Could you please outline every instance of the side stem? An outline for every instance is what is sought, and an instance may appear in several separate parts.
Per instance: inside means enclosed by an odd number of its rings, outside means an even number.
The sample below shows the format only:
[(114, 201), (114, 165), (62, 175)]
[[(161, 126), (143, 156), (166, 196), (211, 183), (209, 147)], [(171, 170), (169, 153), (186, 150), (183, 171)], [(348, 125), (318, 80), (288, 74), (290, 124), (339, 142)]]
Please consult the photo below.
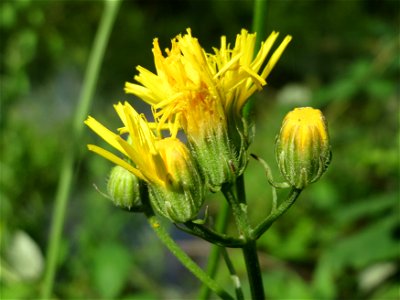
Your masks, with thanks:
[(258, 239), (265, 231), (269, 229), (269, 228), (273, 223), (276, 220), (288, 210), (294, 203), (296, 201), (302, 190), (294, 188), (293, 187), (291, 191), (289, 194), (287, 199), (275, 210), (262, 222), (254, 229), (254, 235), (255, 239)]
[(161, 241), (180, 262), (194, 275), (204, 284), (217, 295), (222, 299), (229, 300), (233, 300), (234, 298), (224, 290), (220, 287), (218, 283), (210, 277), (179, 247), (159, 221), (155, 215), (146, 213), (147, 220), (153, 230)]
[(222, 299), (227, 300), (235, 300), (232, 296), (220, 287), (216, 281), (206, 274), (206, 272), (202, 269), (187, 255), (171, 237), (167, 231), (162, 225), (157, 218), (150, 204), (147, 185), (143, 184), (141, 187), (142, 202), (144, 210), (144, 213), (150, 226), (156, 234), (159, 239), (182, 264), (205, 285), (212, 291)]

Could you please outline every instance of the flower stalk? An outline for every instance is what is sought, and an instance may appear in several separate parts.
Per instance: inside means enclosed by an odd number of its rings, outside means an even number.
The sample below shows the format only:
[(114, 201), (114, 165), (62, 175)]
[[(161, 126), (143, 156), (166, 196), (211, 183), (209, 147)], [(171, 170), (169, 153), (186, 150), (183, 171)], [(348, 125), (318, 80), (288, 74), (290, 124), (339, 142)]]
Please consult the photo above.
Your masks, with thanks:
[(264, 289), (262, 279), (262, 275), (258, 258), (256, 244), (256, 239), (254, 238), (253, 231), (249, 223), (247, 212), (247, 205), (245, 197), (244, 180), (243, 176), (237, 183), (236, 189), (238, 196), (237, 198), (232, 191), (231, 186), (224, 186), (222, 191), (232, 210), (240, 236), (244, 241), (244, 245), (242, 249), (243, 254), (251, 290), (252, 299), (264, 299), (265, 297)]
[[(144, 196), (142, 200), (144, 208), (144, 213), (150, 226), (160, 240), (181, 263), (206, 286), (222, 299), (229, 300), (235, 299), (228, 293), (220, 287), (220, 285), (198, 266), (175, 242), (154, 213), (153, 209), (151, 207), (149, 199), (147, 196)], [(149, 195), (146, 193), (147, 185), (143, 185), (142, 195)]]

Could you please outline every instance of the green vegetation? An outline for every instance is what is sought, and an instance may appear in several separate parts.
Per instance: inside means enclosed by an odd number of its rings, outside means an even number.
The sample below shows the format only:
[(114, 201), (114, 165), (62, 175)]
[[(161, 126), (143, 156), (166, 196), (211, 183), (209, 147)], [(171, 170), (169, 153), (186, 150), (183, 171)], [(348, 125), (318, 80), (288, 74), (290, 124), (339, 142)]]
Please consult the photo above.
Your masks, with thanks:
[[(270, 163), (275, 177), (279, 178), (274, 152), (274, 141), (284, 115), (297, 106), (312, 106), (322, 110), (327, 119), (331, 136), (333, 159), (327, 172), (318, 183), (307, 188), (296, 203), (258, 242), (259, 253), (268, 299), (398, 299), (400, 266), (399, 139), (399, 81), (400, 77), (399, 6), (397, 1), (271, 1), (267, 5), (267, 34), (273, 30), (292, 35), (293, 39), (268, 79), (267, 87), (253, 98), (257, 133), (251, 151)], [(115, 207), (93, 187), (105, 192), (111, 163), (87, 152), (86, 143), (97, 141), (95, 135), (83, 128), (83, 137), (74, 136), (73, 122), (90, 51), (104, 7), (102, 1), (8, 1), (0, 2), (0, 101), (0, 196), (1, 200), (0, 295), (2, 299), (30, 299), (39, 297), (44, 277), (44, 264), (63, 155), (73, 147), (76, 157), (73, 172), (73, 183), (67, 207), (53, 295), (60, 299), (184, 299), (196, 297), (200, 284), (159, 242), (142, 215), (136, 215)], [(168, 47), (170, 38), (190, 27), (205, 48), (218, 44), (222, 34), (231, 42), (242, 27), (251, 29), (253, 10), (252, 1), (123, 1), (118, 13), (101, 68), (90, 112), (111, 128), (118, 127), (112, 106), (116, 101), (129, 100), (140, 110), (140, 102), (123, 92), (124, 81), (132, 81), (137, 64), (152, 69), (152, 39), (159, 36), (161, 47)], [(261, 165), (251, 159), (245, 179), (249, 206), (258, 208), (250, 213), (252, 221), (257, 222), (270, 211), (272, 198)], [(208, 244), (187, 235), (175, 228), (170, 228), (175, 238), (193, 259), (206, 266)], [(245, 276), (245, 266), (239, 250), (228, 249), (238, 275)], [(228, 270), (221, 262), (217, 278), (233, 294)], [(207, 201), (210, 216), (214, 216), (223, 199), (212, 195)]]

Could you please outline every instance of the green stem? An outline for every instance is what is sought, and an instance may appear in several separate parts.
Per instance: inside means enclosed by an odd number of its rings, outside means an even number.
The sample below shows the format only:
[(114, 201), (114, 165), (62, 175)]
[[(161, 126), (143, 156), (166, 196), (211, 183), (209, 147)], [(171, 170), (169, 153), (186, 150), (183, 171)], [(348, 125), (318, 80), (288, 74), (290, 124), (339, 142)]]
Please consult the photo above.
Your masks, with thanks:
[(257, 239), (262, 236), (262, 235), (273, 223), (276, 219), (277, 219), (289, 209), (294, 203), (300, 194), (302, 190), (294, 188), (293, 187), (291, 191), (289, 194), (287, 199), (274, 211), (261, 223), (254, 229), (254, 235), (255, 239)]
[[(217, 271), (219, 259), (220, 251), (220, 246), (213, 244), (212, 243), (206, 269), (206, 273), (212, 278), (215, 278)], [(229, 208), (228, 204), (225, 201), (220, 208), (216, 222), (216, 228), (217, 232), (224, 233), (226, 232), (227, 224), (228, 224)], [(198, 298), (204, 300), (208, 299), (210, 295), (210, 290), (207, 285), (202, 285), (199, 293)]]
[(264, 299), (265, 297), (262, 279), (262, 275), (258, 258), (256, 247), (256, 239), (254, 238), (253, 231), (249, 223), (247, 212), (247, 206), (245, 197), (244, 179), (242, 176), (236, 183), (237, 195), (241, 197), (241, 199), (237, 199), (232, 192), (231, 187), (226, 185), (221, 188), (226, 198), (232, 209), (239, 232), (243, 237), (245, 244), (242, 248), (251, 291), (252, 299)]
[[(252, 228), (248, 224), (247, 233), (247, 238), (248, 242), (242, 249), (246, 266), (247, 273), (249, 278), (250, 287), (251, 291), (252, 299), (264, 299), (265, 295), (262, 278), (262, 275), (257, 253), (256, 240), (257, 240), (254, 236)], [(239, 203), (246, 203), (246, 197), (245, 189), (244, 174), (238, 178), (236, 184), (236, 188), (239, 199)], [(247, 209), (246, 211), (246, 220), (247, 218)]]
[(55, 205), (52, 218), (52, 222), (46, 259), (46, 267), (43, 284), (41, 290), (41, 299), (50, 299), (53, 289), (59, 251), (67, 204), (73, 180), (73, 172), (76, 153), (75, 147), (82, 134), (83, 123), (93, 98), (94, 91), (97, 81), (102, 60), (117, 13), (120, 4), (119, 0), (114, 1), (105, 1), (105, 7), (92, 48), (89, 59), (82, 88), (73, 122), (72, 134), (71, 135), (72, 139), (71, 144), (62, 161), (60, 177), (55, 198)]
[(146, 214), (148, 222), (153, 230), (161, 241), (180, 262), (194, 275), (204, 284), (217, 295), (222, 299), (235, 299), (225, 291), (219, 286), (217, 282), (210, 277), (195, 263), (193, 261), (176, 243), (161, 224), (155, 215), (150, 215)]
[[(266, 35), (266, 22), (267, 4), (267, 0), (254, 0), (253, 9), (253, 13), (252, 32), (257, 33), (256, 40), (256, 44), (254, 56), (256, 54), (261, 44), (261, 41), (265, 39)], [(250, 98), (243, 109), (243, 115), (245, 118), (249, 117), (251, 111), (254, 104), (254, 98)]]
[(255, 300), (261, 299), (265, 299), (263, 284), (261, 271), (258, 258), (256, 244), (256, 240), (252, 241), (249, 241), (242, 249), (246, 266), (251, 291), (252, 299)]
[(233, 248), (240, 248), (244, 245), (244, 241), (241, 239), (232, 237), (228, 235), (217, 232), (203, 225), (199, 224), (190, 221), (183, 224), (188, 228), (184, 228), (180, 226), (176, 225), (180, 230), (184, 231), (189, 234), (194, 235), (201, 238), (206, 241), (218, 246)]
[(267, 4), (267, 0), (254, 0), (253, 13), (253, 18), (252, 31), (257, 33), (256, 46), (260, 46), (262, 40), (265, 38), (266, 34), (266, 24)]
[(222, 185), (222, 191), (232, 210), (233, 215), (239, 232), (239, 237), (243, 238), (246, 243), (251, 237), (251, 229), (248, 221), (247, 214), (247, 205), (244, 203), (240, 203), (236, 198), (234, 194), (231, 189), (233, 187), (230, 185)]
[(159, 239), (182, 264), (195, 276), (204, 284), (217, 295), (222, 299), (233, 300), (234, 298), (221, 288), (217, 282), (206, 274), (206, 272), (199, 267), (177, 244), (171, 237), (165, 228), (164, 228), (155, 215), (150, 203), (147, 186), (145, 184), (141, 186), (142, 203), (144, 209), (144, 213), (150, 226), (156, 234)]

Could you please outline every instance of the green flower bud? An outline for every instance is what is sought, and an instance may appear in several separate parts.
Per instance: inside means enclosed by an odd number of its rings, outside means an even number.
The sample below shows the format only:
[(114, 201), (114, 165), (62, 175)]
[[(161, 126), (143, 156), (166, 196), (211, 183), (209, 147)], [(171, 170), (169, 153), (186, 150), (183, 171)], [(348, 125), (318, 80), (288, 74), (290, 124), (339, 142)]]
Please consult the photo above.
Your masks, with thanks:
[(202, 181), (193, 159), (186, 145), (177, 139), (164, 139), (157, 142), (157, 149), (161, 156), (164, 166), (164, 172), (166, 176), (163, 184), (149, 184), (149, 190), (150, 202), (157, 213), (167, 218), (173, 222), (182, 223), (195, 218), (204, 202), (204, 185)]
[(120, 166), (116, 166), (112, 168), (107, 185), (107, 191), (110, 198), (115, 205), (130, 209), (131, 207), (139, 205), (141, 203), (140, 196), (140, 192), (139, 188), (140, 184), (138, 177), (133, 174), (124, 168)]
[(297, 108), (287, 114), (283, 121), (281, 129), (276, 141), (276, 157), (281, 173), (290, 185), (296, 188), (301, 189), (318, 180), (326, 170), (331, 160), (331, 152), (327, 127), (325, 119), (320, 110), (309, 107)]

